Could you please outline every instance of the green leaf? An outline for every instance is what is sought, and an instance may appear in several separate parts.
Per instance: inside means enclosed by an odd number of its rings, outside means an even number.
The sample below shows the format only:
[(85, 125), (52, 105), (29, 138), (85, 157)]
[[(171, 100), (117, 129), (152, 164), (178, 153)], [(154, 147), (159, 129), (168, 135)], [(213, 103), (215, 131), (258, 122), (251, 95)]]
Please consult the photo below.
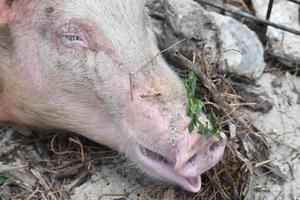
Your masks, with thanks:
[(0, 177), (0, 185), (3, 185), (6, 181), (7, 179), (3, 177)]
[(203, 135), (208, 135), (210, 133), (210, 129), (204, 124), (201, 122), (199, 122), (198, 132), (197, 130), (197, 132)]
[(195, 109), (195, 118), (198, 119), (199, 119), (201, 111), (202, 112), (203, 112), (202, 108), (199, 106), (198, 105)]
[(188, 126), (188, 130), (191, 134), (196, 127), (198, 133), (203, 135), (207, 135), (210, 134), (216, 136), (220, 138), (220, 133), (218, 129), (217, 119), (214, 113), (212, 113), (212, 112), (208, 114), (208, 119), (210, 122), (212, 126), (212, 128), (208, 128), (208, 125), (200, 121), (199, 122), (200, 114), (204, 112), (203, 107), (204, 109), (204, 102), (194, 97), (195, 95), (198, 78), (196, 74), (192, 72), (190, 72), (188, 77), (186, 81), (185, 82), (185, 87), (187, 91), (188, 103), (186, 109), (186, 115), (191, 118), (191, 120)]
[(204, 105), (203, 101), (202, 101), (199, 99), (195, 99), (193, 100), (194, 104), (198, 105), (201, 109), (205, 106)]
[(194, 125), (191, 121), (188, 127), (189, 134), (190, 133), (192, 133), (194, 129)]
[(190, 74), (189, 81), (190, 81), (191, 93), (192, 96), (195, 96), (196, 86), (196, 84), (198, 80), (198, 78), (195, 73), (191, 72)]
[(202, 107), (204, 107), (204, 102), (202, 100), (198, 99), (195, 100), (197, 100), (197, 104)]
[(0, 186), (7, 185), (17, 184), (15, 183), (17, 182), (11, 179), (8, 179), (4, 177), (0, 177)]
[(212, 112), (211, 111), (208, 115), (208, 119), (210, 122), (214, 130), (218, 129), (217, 126), (217, 119), (214, 113)]
[(186, 113), (187, 116), (191, 117), (192, 114), (191, 109), (191, 108), (187, 106)]
[(194, 97), (196, 89), (196, 84), (198, 80), (198, 78), (196, 74), (192, 72), (190, 72), (188, 77), (186, 81), (185, 82), (185, 86), (188, 93), (188, 96)]

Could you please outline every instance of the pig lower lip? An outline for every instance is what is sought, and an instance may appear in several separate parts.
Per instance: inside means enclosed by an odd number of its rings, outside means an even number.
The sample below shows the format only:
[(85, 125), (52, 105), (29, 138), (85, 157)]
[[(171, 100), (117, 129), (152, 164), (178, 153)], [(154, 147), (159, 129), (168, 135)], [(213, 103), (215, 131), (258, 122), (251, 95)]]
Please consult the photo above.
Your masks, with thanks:
[(192, 192), (199, 192), (201, 188), (201, 178), (200, 176), (192, 177), (185, 177), (177, 173), (172, 166), (174, 166), (174, 164), (163, 156), (150, 150), (147, 148), (140, 145), (139, 144), (138, 153), (138, 154), (145, 165), (156, 173), (163, 177), (169, 181), (175, 183), (184, 189), (185, 189)]

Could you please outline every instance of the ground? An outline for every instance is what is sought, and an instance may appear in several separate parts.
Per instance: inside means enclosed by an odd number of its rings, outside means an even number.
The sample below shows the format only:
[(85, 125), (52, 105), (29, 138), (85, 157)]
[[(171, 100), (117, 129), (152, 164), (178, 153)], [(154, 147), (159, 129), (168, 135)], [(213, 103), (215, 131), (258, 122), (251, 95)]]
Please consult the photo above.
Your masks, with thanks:
[[(0, 128), (0, 199), (79, 199), (178, 199), (201, 199), (199, 195), (188, 193), (172, 185), (154, 180), (140, 173), (124, 156), (78, 136), (72, 133), (45, 133), (41, 131), (34, 131), (16, 127)], [(300, 153), (299, 149), (300, 139), (300, 122), (298, 116), (300, 112), (300, 97), (299, 92), (300, 78), (289, 73), (277, 75), (266, 73), (253, 85), (248, 86), (244, 91), (251, 91), (253, 95), (257, 95), (272, 104), (272, 108), (265, 113), (259, 112), (244, 108), (243, 113), (253, 119), (253, 125), (259, 130), (255, 133), (265, 138), (271, 152), (268, 160), (252, 165), (256, 167), (267, 166), (272, 170), (259, 173), (255, 172), (254, 179), (254, 189), (255, 199), (300, 199)], [(209, 182), (204, 179), (203, 192), (209, 187)], [(244, 148), (251, 152), (251, 144), (245, 142)], [(253, 184), (250, 180), (243, 184)], [(231, 136), (231, 141), (236, 136)], [(230, 151), (227, 147), (226, 152)], [(4, 177), (6, 181), (3, 183)]]

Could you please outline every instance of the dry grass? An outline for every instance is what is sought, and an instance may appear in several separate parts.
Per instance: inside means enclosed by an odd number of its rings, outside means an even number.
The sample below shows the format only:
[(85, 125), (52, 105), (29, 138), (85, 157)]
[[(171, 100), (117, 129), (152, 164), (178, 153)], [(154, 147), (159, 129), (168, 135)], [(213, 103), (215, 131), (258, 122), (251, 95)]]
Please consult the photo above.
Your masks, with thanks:
[[(268, 149), (264, 138), (256, 132), (252, 126), (250, 121), (242, 114), (241, 109), (245, 106), (255, 106), (255, 102), (246, 102), (240, 94), (235, 90), (235, 84), (230, 77), (216, 73), (216, 66), (210, 65), (205, 59), (200, 52), (194, 52), (193, 61), (189, 60), (176, 52), (169, 52), (168, 57), (180, 66), (184, 66), (188, 69), (193, 71), (198, 75), (200, 79), (197, 91), (198, 97), (206, 102), (206, 110), (214, 112), (217, 116), (221, 130), (227, 135), (228, 140), (224, 157), (218, 165), (204, 175), (204, 190), (195, 196), (194, 199), (242, 199), (240, 198), (254, 199), (254, 180), (255, 174), (258, 168), (253, 166), (269, 159)], [(186, 74), (185, 69), (179, 74)], [(265, 161), (265, 166), (269, 163)]]
[[(33, 138), (28, 138), (16, 139), (18, 144), (18, 149), (26, 149), (26, 146), (33, 146), (33, 148), (40, 149), (40, 154), (46, 154), (46, 160), (38, 160), (32, 157), (31, 162), (21, 167), (27, 171), (23, 173), (30, 174), (37, 182), (33, 188), (29, 187), (28, 186), (27, 180), (17, 180), (15, 185), (10, 187), (11, 194), (16, 194), (10, 199), (15, 200), (37, 200), (41, 199), (48, 200), (61, 200), (70, 199), (70, 192), (76, 187), (84, 183), (95, 170), (96, 167), (107, 163), (111, 163), (114, 160), (123, 161), (123, 157), (116, 152), (114, 152), (100, 145), (94, 143), (86, 139), (74, 136), (74, 134), (62, 133), (51, 134), (46, 137), (44, 133), (39, 134), (34, 134)], [(7, 176), (9, 170), (13, 175), (17, 167), (6, 169), (6, 172), (0, 172), (0, 176)], [(0, 200), (2, 196), (1, 196), (8, 187), (3, 185), (0, 188)], [(35, 153), (29, 151), (26, 153)]]

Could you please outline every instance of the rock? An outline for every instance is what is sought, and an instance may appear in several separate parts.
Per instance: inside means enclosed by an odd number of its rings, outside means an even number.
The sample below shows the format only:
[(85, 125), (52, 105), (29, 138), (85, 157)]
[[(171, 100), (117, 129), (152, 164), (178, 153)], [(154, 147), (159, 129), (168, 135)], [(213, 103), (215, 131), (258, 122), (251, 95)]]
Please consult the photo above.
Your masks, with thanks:
[(273, 108), (267, 113), (256, 112), (246, 109), (244, 112), (248, 114), (249, 118), (253, 121), (254, 126), (265, 136), (273, 154), (276, 160), (272, 162), (287, 178), (287, 181), (283, 183), (273, 178), (269, 182), (265, 176), (265, 178), (258, 176), (260, 180), (261, 186), (267, 189), (268, 191), (256, 193), (262, 199), (296, 199), (300, 197), (300, 134), (300, 120), (299, 116), (300, 110), (300, 105), (298, 101), (300, 93), (300, 78), (287, 73), (285, 75), (277, 76), (270, 74), (264, 74), (261, 78), (257, 80), (257, 86), (248, 86), (248, 90), (257, 95), (267, 100), (273, 104)]
[[(297, 129), (300, 129), (300, 120), (299, 116), (300, 110), (300, 106), (297, 102), (300, 94), (300, 81), (299, 77), (292, 76), (288, 72), (283, 76), (277, 76), (270, 74), (264, 74), (257, 82), (258, 87), (252, 86), (254, 87), (249, 86), (247, 90), (252, 92), (269, 101), (273, 103), (273, 108), (267, 113), (262, 115), (260, 112), (249, 112), (254, 120), (254, 125), (262, 131), (267, 133), (276, 132), (280, 134), (288, 132), (297, 132)], [(296, 144), (295, 141), (290, 141), (296, 145), (298, 145), (300, 142)], [(276, 82), (278, 84), (273, 84)]]
[[(231, 17), (227, 17), (214, 12), (207, 11), (197, 3), (191, 0), (182, 1), (176, 0), (156, 1), (152, 0), (151, 3), (155, 2), (155, 12), (151, 12), (155, 19), (156, 33), (162, 49), (166, 49), (175, 43), (183, 38), (187, 39), (186, 41), (175, 48), (188, 58), (192, 60), (194, 52), (200, 57), (204, 57), (206, 62), (213, 65), (218, 63), (218, 71), (225, 73), (232, 73), (241, 76), (245, 76), (251, 79), (256, 79), (261, 75), (266, 65), (265, 65), (263, 56), (264, 52), (263, 47), (255, 33), (246, 26)], [(159, 16), (161, 22), (160, 24), (155, 16)], [(162, 10), (163, 13), (157, 14), (157, 10)], [(159, 31), (161, 27), (164, 31)]]
[[(278, 59), (284, 64), (291, 67), (296, 67), (297, 62), (300, 67), (300, 36), (278, 29), (272, 27), (268, 27), (267, 34), (268, 38), (271, 48), (272, 52), (282, 58)], [(299, 5), (289, 1), (283, 0), (274, 1), (273, 7), (270, 19), (272, 22), (286, 26), (292, 28), (296, 30), (300, 30), (299, 15)], [(261, 18), (265, 18), (267, 11), (269, 1), (261, 0), (252, 0), (253, 7), (255, 10), (257, 16)]]
[(219, 71), (226, 73), (231, 73), (242, 76), (245, 76), (251, 79), (256, 79), (260, 77), (264, 70), (266, 65), (264, 61), (264, 49), (255, 32), (251, 31), (247, 26), (242, 24), (233, 18), (224, 16), (217, 13), (210, 12), (214, 16), (214, 20), (219, 30), (220, 39), (222, 42), (220, 47), (222, 52), (221, 57), (219, 64)]

